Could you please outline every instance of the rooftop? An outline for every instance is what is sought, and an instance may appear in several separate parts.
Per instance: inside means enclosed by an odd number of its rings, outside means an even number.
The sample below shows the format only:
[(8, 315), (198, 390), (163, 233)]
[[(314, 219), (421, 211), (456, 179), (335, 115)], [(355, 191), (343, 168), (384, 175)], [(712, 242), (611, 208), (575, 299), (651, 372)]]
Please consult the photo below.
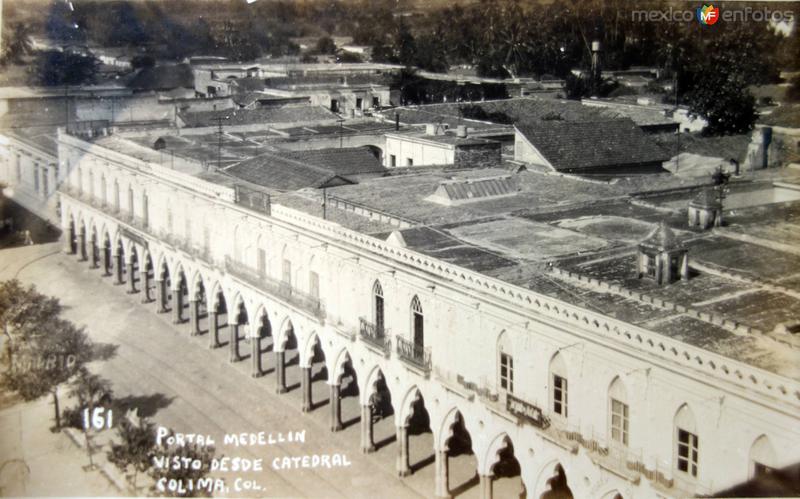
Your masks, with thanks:
[(650, 163), (661, 163), (670, 157), (655, 143), (630, 119), (618, 119), (598, 122), (588, 122), (572, 123), (561, 121), (552, 121), (535, 123), (531, 122), (515, 126), (519, 133), (544, 156), (555, 169), (569, 171), (629, 165), (635, 166)]
[(234, 125), (292, 123), (304, 122), (332, 121), (338, 118), (337, 115), (322, 107), (316, 106), (286, 106), (284, 107), (265, 107), (253, 109), (241, 109), (210, 111), (178, 112), (179, 117), (186, 127), (203, 127), (216, 125), (216, 119), (223, 118), (223, 125)]

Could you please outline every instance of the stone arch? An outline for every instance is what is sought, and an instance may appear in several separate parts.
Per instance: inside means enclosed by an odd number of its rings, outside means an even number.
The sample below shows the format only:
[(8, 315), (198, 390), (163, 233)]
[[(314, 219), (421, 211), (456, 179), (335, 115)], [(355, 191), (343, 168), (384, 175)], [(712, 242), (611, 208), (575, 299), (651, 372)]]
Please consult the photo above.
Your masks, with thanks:
[(414, 385), (405, 391), (398, 408), (400, 409), (396, 411), (397, 423), (398, 426), (403, 426), (407, 424), (409, 419), (413, 416), (413, 405), (418, 399), (423, 398), (418, 386)]
[(536, 488), (533, 497), (537, 499), (572, 499), (573, 495), (569, 487), (567, 470), (558, 459), (553, 459), (543, 466), (540, 471), (536, 483)]
[(316, 331), (312, 331), (304, 341), (304, 346), (302, 352), (300, 363), (300, 366), (304, 368), (311, 367), (311, 363), (314, 356), (314, 350), (316, 345), (319, 344), (320, 349), (323, 349), (322, 343), (320, 338)]
[(297, 340), (297, 334), (293, 323), (290, 317), (286, 316), (281, 322), (281, 324), (275, 337), (276, 351), (282, 351), (287, 347), (287, 343), (290, 339), (289, 334), (291, 333)]

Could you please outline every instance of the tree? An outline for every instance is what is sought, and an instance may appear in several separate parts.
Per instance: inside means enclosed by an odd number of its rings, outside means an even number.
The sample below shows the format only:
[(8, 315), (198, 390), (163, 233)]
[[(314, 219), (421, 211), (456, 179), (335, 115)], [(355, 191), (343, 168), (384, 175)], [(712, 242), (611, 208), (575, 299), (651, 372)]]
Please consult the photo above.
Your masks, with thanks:
[(32, 52), (32, 45), (30, 37), (30, 28), (27, 24), (21, 23), (15, 23), (10, 30), (8, 29), (3, 31), (2, 41), (4, 49), (2, 55), (0, 55), (0, 63), (4, 64), (8, 62), (21, 63), (23, 56), (28, 55)]
[(75, 53), (56, 51), (40, 51), (34, 64), (34, 75), (35, 83), (46, 86), (79, 85), (94, 82), (100, 64), (98, 59), (91, 55), (84, 55)]
[[(101, 405), (109, 406), (111, 401), (112, 393), (110, 382), (96, 374), (90, 372), (87, 368), (82, 366), (78, 371), (77, 375), (71, 384), (71, 388), (70, 395), (78, 399), (78, 408), (88, 412), (89, 416), (93, 415), (95, 408)], [(92, 457), (93, 451), (89, 435), (89, 427), (84, 420), (83, 429), (90, 465), (93, 466)]]
[(136, 490), (137, 477), (140, 472), (145, 472), (150, 468), (155, 451), (155, 440), (156, 434), (155, 425), (145, 418), (139, 417), (137, 425), (133, 423), (126, 418), (121, 420), (117, 428), (117, 433), (120, 439), (120, 443), (111, 445), (111, 449), (108, 453), (108, 458), (121, 472), (126, 473), (129, 467), (133, 469), (133, 486)]
[(331, 54), (335, 53), (337, 47), (332, 38), (328, 36), (324, 36), (319, 39), (316, 44), (316, 53), (321, 54)]
[(742, 79), (736, 76), (710, 70), (698, 77), (696, 86), (684, 97), (692, 113), (703, 117), (709, 123), (703, 133), (711, 135), (741, 134), (751, 130), (757, 117), (755, 109), (755, 100)]
[[(175, 480), (185, 483), (190, 482), (197, 484), (199, 479), (206, 477), (210, 470), (210, 465), (216, 450), (212, 447), (200, 446), (196, 444), (176, 445), (165, 444), (168, 438), (164, 438), (160, 445), (155, 447), (154, 458), (166, 458), (165, 463), (171, 463), (176, 456), (180, 459), (187, 458), (192, 461), (198, 461), (201, 465), (198, 469), (188, 466), (173, 467), (168, 465), (162, 466), (151, 466), (150, 475), (157, 484), (163, 477), (166, 481)], [(185, 495), (209, 497), (212, 495), (209, 490), (195, 487), (195, 489), (182, 494), (178, 491), (159, 491), (155, 484), (151, 489), (154, 494), (158, 493), (175, 497)]]
[(37, 326), (36, 333), (14, 343), (10, 351), (11, 367), (3, 373), (2, 382), (5, 387), (16, 392), (25, 400), (35, 400), (46, 394), (52, 395), (54, 408), (55, 429), (60, 428), (61, 424), (58, 394), (58, 388), (73, 377), (91, 357), (92, 347), (85, 333), (70, 322), (56, 317), (52, 317)]

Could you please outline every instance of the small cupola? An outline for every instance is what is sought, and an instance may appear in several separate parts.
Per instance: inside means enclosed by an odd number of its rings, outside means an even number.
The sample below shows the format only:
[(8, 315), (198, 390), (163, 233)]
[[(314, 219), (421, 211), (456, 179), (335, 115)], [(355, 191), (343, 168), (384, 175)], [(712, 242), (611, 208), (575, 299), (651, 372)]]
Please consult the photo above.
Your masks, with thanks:
[(688, 225), (691, 227), (699, 227), (704, 230), (721, 225), (722, 218), (721, 216), (722, 204), (718, 198), (717, 193), (712, 189), (706, 188), (699, 192), (697, 196), (689, 203), (688, 214)]
[(660, 285), (666, 285), (679, 279), (688, 280), (688, 250), (680, 243), (672, 230), (667, 226), (665, 222), (661, 222), (638, 246), (638, 274), (640, 278), (644, 277), (653, 279)]

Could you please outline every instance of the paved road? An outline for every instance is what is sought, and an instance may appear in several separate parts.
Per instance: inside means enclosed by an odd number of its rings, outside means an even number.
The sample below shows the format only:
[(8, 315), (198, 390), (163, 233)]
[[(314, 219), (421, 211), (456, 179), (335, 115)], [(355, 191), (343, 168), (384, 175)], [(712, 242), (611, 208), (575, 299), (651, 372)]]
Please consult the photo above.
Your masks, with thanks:
[[(217, 455), (263, 458), (265, 471), (258, 473), (217, 474), (226, 480), (230, 495), (330, 497), (431, 497), (434, 489), (433, 465), (426, 466), (410, 477), (399, 481), (394, 475), (395, 445), (390, 445), (367, 457), (359, 453), (359, 424), (353, 424), (341, 432), (331, 433), (328, 428), (328, 407), (321, 407), (309, 414), (301, 413), (299, 389), (283, 395), (275, 395), (273, 375), (255, 380), (249, 376), (249, 362), (229, 365), (227, 349), (208, 350), (206, 336), (188, 337), (188, 326), (173, 326), (167, 314), (154, 314), (154, 306), (140, 304), (141, 294), (129, 295), (86, 265), (58, 252), (58, 244), (49, 244), (0, 251), (0, 280), (16, 276), (24, 282), (35, 284), (42, 293), (58, 296), (65, 306), (64, 317), (84, 327), (94, 341), (118, 345), (116, 355), (109, 360), (95, 363), (91, 368), (112, 382), (116, 398), (129, 397), (142, 408), (154, 411), (153, 421), (180, 432), (211, 435), (217, 443)], [(344, 454), (353, 466), (333, 469), (272, 470), (269, 465), (275, 457), (334, 453)], [(224, 433), (255, 432), (285, 433), (306, 430), (306, 443), (284, 443), (278, 445), (234, 448), (221, 445)], [(262, 490), (256, 493), (233, 490), (235, 476), (255, 480)], [(422, 457), (426, 445), (411, 453)], [(314, 391), (324, 390), (324, 382), (317, 382)]]

